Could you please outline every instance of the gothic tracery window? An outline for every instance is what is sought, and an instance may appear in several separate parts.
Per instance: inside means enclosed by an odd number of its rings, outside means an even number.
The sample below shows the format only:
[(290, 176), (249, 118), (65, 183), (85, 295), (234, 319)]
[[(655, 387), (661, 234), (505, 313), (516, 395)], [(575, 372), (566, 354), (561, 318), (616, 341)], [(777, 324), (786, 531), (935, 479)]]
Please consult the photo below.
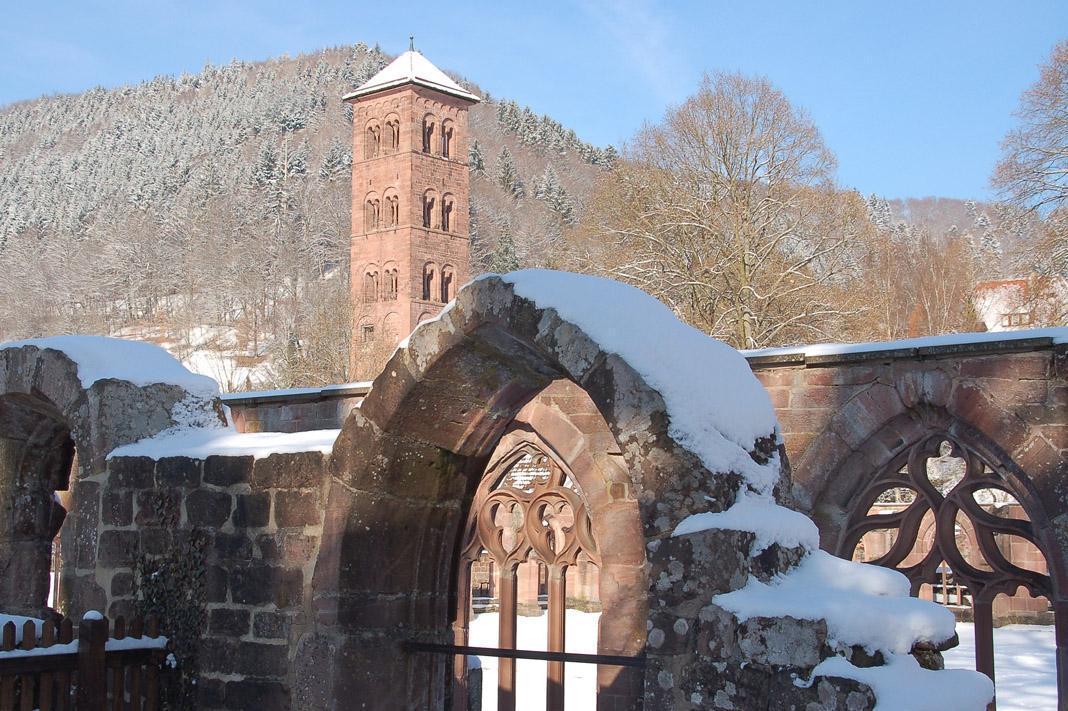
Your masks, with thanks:
[[(558, 652), (575, 648), (566, 640), (567, 625), (574, 623), (570, 616), (579, 609), (600, 611), (598, 568), (601, 562), (583, 492), (566, 469), (534, 443), (523, 443), (505, 456), (485, 475), (473, 501), (465, 533), (462, 557), (466, 564), (460, 615), (476, 637), (483, 632), (482, 619), (497, 623), (497, 647), (517, 649), (517, 616), (538, 617), (546, 637), (544, 649)], [(517, 668), (525, 662), (502, 658), (497, 661), (497, 678), (483, 676), (484, 697), (497, 695), (499, 709), (514, 709), (518, 693), (525, 697), (543, 695), (548, 709), (562, 709), (565, 692), (565, 671), (563, 662), (547, 662), (545, 686), (516, 688), (517, 677)], [(477, 646), (484, 641), (474, 638), (471, 643)]]
[(945, 605), (970, 610), (976, 624), (976, 668), (993, 677), (993, 614), (993, 601), (1000, 595), (1014, 595), (1021, 587), (1033, 597), (1043, 596), (1052, 601), (1052, 584), (1045, 555), (1026, 511), (1015, 496), (1009, 477), (1002, 472), (999, 464), (958, 438), (940, 432), (921, 440), (898, 456), (854, 498), (837, 554), (899, 570), (909, 579), (913, 593)]

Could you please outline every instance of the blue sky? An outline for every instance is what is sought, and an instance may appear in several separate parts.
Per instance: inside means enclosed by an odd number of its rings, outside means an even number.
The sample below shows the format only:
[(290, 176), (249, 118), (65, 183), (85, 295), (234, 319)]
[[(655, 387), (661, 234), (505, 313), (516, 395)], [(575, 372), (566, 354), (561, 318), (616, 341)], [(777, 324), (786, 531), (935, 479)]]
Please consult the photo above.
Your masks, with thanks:
[(14, 3), (5, 8), (0, 34), (0, 104), (41, 95), (135, 82), (157, 75), (199, 70), (206, 61), (253, 60), (362, 41), (396, 53), (406, 48), (408, 34), (415, 34), (417, 46), (437, 65), (469, 77), (496, 96), (512, 98), (571, 126), (587, 141), (618, 144), (693, 91), (705, 71), (732, 70), (764, 74), (811, 114), (839, 161), (840, 183), (890, 197), (937, 195), (962, 198), (989, 198), (988, 179), (1021, 92), (1034, 82), (1054, 43), (1068, 36), (1068, 3), (1063, 0), (963, 1), (768, 0), (764, 2), (638, 0), (407, 2), (396, 0), (304, 3), (290, 1), (53, 1)]

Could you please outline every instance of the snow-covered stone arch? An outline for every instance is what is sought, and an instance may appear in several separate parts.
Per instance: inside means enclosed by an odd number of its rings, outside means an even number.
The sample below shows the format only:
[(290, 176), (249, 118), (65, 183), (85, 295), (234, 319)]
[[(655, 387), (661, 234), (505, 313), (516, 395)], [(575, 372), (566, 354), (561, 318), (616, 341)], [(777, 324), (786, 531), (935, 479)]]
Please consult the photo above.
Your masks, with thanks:
[[(332, 453), (329, 501), (314, 586), (320, 626), (303, 640), (297, 677), (301, 692), (329, 688), (319, 706), (336, 707), (329, 699), (375, 698), (377, 708), (441, 708), (447, 695), (446, 664), (427, 655), (404, 655), (392, 645), (405, 638), (448, 642), (458, 530), (488, 456), (518, 410), (553, 381), (568, 378), (586, 391), (614, 435), (628, 468), (646, 548), (647, 661), (643, 699), (646, 708), (871, 708), (874, 694), (889, 705), (938, 699), (939, 707), (983, 708), (990, 696), (989, 683), (972, 673), (923, 671), (908, 653), (917, 642), (938, 646), (953, 636), (953, 621), (944, 611), (907, 597), (908, 587), (893, 573), (865, 568), (819, 554), (815, 528), (807, 518), (774, 503), (781, 475), (775, 419), (767, 395), (738, 353), (679, 322), (666, 307), (638, 290), (604, 279), (541, 271), (480, 279), (466, 286), (439, 318), (420, 327), (390, 360), (360, 408), (351, 414)], [(885, 663), (867, 670), (856, 667), (863, 660)]]
[[(176, 424), (179, 404), (188, 408), (191, 394), (209, 410), (218, 389), (213, 380), (190, 373), (163, 350), (150, 344), (91, 336), (66, 336), (0, 344), (0, 609), (37, 616), (45, 612), (53, 538), (64, 524), (60, 602), (75, 615), (90, 607), (102, 607), (106, 597), (96, 581), (96, 544), (100, 483), (89, 479), (105, 471), (107, 455), (117, 447), (154, 435)], [(69, 490), (63, 507), (54, 493)]]

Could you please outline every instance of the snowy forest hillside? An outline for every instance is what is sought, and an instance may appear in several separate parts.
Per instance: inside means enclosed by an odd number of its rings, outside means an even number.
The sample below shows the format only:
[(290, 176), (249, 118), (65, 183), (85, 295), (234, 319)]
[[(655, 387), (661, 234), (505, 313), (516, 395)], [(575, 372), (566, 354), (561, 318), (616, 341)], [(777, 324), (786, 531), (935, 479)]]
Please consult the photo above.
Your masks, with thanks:
[[(381, 69), (392, 57), (361, 44), (264, 62), (206, 66), (199, 74), (156, 78), (139, 85), (36, 99), (0, 109), (0, 340), (67, 332), (114, 334), (155, 340), (229, 389), (334, 382), (347, 380), (348, 300), (347, 252), (350, 229), (351, 108), (339, 98)], [(467, 84), (485, 100), (472, 110), (472, 247), (475, 272), (546, 265), (552, 243), (581, 210), (591, 185), (615, 154), (584, 142), (559, 123)]]

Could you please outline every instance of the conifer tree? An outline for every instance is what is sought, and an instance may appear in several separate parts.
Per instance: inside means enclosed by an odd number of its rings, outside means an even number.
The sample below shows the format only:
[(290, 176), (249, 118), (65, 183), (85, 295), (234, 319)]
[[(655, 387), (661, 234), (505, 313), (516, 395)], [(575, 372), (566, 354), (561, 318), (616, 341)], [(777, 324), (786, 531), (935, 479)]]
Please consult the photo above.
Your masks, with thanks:
[(525, 193), (524, 186), (511, 153), (505, 145), (498, 157), (497, 176), (497, 180), (501, 187), (517, 199), (524, 197)]
[(494, 254), (491, 268), (495, 273), (503, 274), (518, 270), (520, 265), (516, 252), (514, 240), (509, 227), (505, 226), (498, 240), (497, 248)]
[(485, 175), (485, 167), (484, 158), (481, 146), (477, 140), (474, 140), (469, 151), (469, 167), (471, 171), (479, 175)]

